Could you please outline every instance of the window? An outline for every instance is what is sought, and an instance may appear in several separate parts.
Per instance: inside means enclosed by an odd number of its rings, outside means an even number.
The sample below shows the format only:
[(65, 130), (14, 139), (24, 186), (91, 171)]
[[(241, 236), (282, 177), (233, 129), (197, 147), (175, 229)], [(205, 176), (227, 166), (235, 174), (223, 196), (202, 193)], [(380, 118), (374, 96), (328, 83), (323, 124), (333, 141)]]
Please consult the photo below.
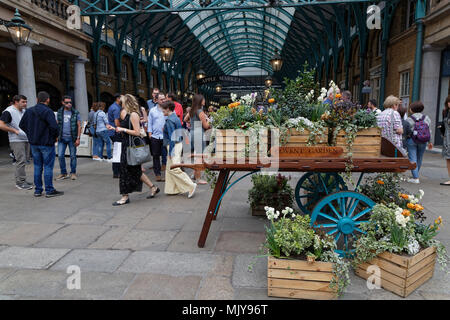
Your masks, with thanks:
[(400, 78), (400, 98), (409, 96), (410, 86), (410, 71), (406, 71), (406, 72), (401, 73)]
[(379, 99), (380, 90), (380, 86), (381, 78), (379, 77), (375, 78), (374, 77), (371, 81), (372, 92), (371, 95), (371, 99), (375, 99), (377, 102)]
[(100, 70), (101, 74), (107, 75), (109, 74), (109, 70), (108, 57), (104, 55), (100, 55)]
[(122, 75), (122, 79), (124, 80), (128, 80), (128, 71), (127, 64), (123, 63), (122, 66), (122, 71), (121, 69), (122, 73), (121, 71)]
[(406, 20), (406, 29), (410, 28), (414, 23), (415, 21), (415, 11), (416, 5), (415, 0), (408, 0), (407, 6), (407, 10), (406, 15), (407, 13)]
[(409, 102), (410, 82), (410, 71), (405, 71), (407, 72), (402, 72), (400, 75), (400, 98), (402, 101), (402, 105), (406, 107), (408, 110)]

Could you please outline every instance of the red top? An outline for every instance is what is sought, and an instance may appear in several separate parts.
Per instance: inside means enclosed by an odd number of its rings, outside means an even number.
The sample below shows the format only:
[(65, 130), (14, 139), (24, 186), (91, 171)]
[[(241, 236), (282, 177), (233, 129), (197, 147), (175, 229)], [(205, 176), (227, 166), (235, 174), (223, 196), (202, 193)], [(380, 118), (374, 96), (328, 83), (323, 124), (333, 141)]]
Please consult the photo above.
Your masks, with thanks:
[(174, 101), (175, 107), (174, 112), (175, 110), (176, 115), (178, 116), (180, 120), (182, 125), (183, 125), (183, 109), (181, 104), (177, 102)]

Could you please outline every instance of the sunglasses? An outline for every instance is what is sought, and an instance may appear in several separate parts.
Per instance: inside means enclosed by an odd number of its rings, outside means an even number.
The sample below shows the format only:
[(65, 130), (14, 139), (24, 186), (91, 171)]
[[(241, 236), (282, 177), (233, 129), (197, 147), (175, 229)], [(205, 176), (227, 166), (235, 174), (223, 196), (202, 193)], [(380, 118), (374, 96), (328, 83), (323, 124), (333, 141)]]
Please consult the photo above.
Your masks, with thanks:
[(65, 104), (72, 104), (72, 102), (62, 102)]

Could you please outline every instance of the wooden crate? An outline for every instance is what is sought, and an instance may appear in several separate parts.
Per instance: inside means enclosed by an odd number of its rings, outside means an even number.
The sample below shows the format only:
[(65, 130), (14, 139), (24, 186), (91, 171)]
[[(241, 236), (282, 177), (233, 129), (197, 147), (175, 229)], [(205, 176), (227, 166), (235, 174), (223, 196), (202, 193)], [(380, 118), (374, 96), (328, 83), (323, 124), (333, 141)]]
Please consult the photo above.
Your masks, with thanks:
[(252, 216), (266, 216), (266, 213), (264, 209), (264, 205), (259, 205), (253, 208), (252, 206), (251, 209), (250, 207)]
[[(306, 129), (303, 131), (299, 131), (296, 129), (291, 128), (289, 131), (288, 135), (287, 142), (283, 147), (296, 147), (307, 146), (310, 133), (310, 131)], [(322, 141), (318, 141), (318, 138), (316, 138), (317, 144), (315, 144), (319, 146), (324, 145), (328, 145), (328, 129), (326, 129), (324, 133), (324, 138)], [(281, 142), (280, 145), (281, 147)]]
[[(353, 145), (353, 150), (352, 150), (354, 158), (363, 158), (380, 157), (381, 153), (381, 128), (371, 128), (359, 131), (358, 132)], [(346, 133), (342, 129), (338, 134), (336, 140), (336, 146), (344, 147), (344, 155), (346, 155), (348, 151), (347, 148)]]
[(381, 271), (381, 287), (402, 297), (406, 297), (433, 276), (436, 258), (436, 247), (430, 247), (421, 251), (413, 257), (402, 256), (387, 252), (380, 254), (370, 262), (359, 265), (355, 272), (359, 276), (366, 279), (372, 275), (367, 273), (367, 268), (371, 265), (377, 265)]
[(338, 298), (329, 286), (333, 276), (333, 263), (323, 262), (317, 262), (309, 263), (303, 260), (297, 260), (279, 259), (272, 257), (268, 257), (268, 296), (274, 297), (319, 300), (327, 300)]
[[(215, 157), (223, 159), (238, 159), (246, 157), (246, 147), (248, 147), (251, 140), (249, 134), (250, 133), (239, 132), (232, 130), (218, 130), (217, 134), (215, 138)], [(264, 134), (259, 134), (258, 140), (255, 151), (251, 150), (247, 150), (250, 152), (249, 156), (252, 156), (251, 152), (256, 152), (256, 157), (267, 157), (267, 153), (269, 149), (269, 142), (268, 131)]]

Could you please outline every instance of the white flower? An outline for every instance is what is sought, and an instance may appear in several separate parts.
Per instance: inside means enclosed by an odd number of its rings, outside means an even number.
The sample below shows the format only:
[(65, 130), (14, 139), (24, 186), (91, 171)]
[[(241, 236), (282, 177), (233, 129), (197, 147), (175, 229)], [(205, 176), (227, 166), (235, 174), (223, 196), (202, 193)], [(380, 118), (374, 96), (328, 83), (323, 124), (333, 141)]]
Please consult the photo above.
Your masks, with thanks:
[(419, 199), (422, 199), (424, 195), (424, 192), (421, 188), (419, 191)]
[(411, 237), (410, 237), (408, 242), (407, 249), (408, 250), (408, 254), (412, 255), (416, 255), (419, 251), (420, 250), (420, 246), (417, 240)]
[(291, 215), (294, 219), (296, 215), (294, 214)]
[(280, 215), (280, 212), (277, 210), (274, 216), (275, 216), (275, 217), (277, 220)]
[(286, 210), (282, 210), (283, 217), (285, 217), (288, 213), (289, 212), (285, 209)]

